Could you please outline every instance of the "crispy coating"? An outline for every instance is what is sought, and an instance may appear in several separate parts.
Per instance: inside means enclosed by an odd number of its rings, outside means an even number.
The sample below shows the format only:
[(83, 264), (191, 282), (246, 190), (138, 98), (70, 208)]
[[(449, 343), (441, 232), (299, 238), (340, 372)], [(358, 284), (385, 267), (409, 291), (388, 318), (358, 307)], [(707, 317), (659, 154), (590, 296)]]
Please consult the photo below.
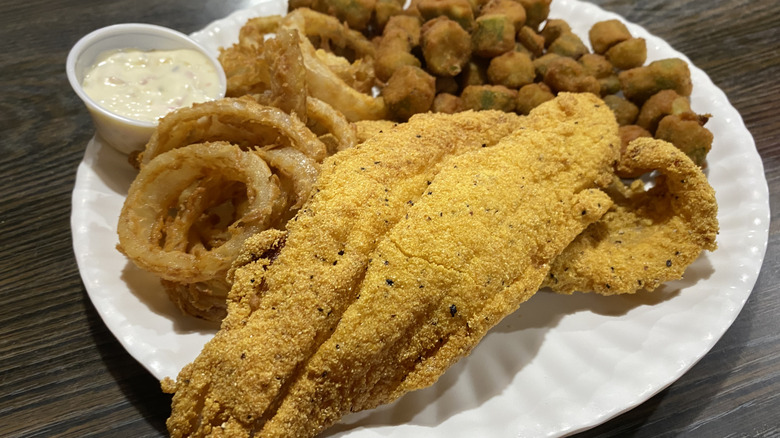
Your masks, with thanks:
[(511, 112), (515, 110), (517, 95), (517, 91), (501, 85), (471, 85), (465, 87), (460, 97), (464, 108), (475, 110), (499, 110), (507, 112)]
[(511, 18), (506, 15), (496, 14), (489, 14), (478, 17), (475, 22), (475, 28), (471, 34), (472, 44), (472, 50), (474, 54), (484, 57), (494, 57), (513, 49), (515, 44), (515, 29)]
[(684, 271), (704, 250), (716, 250), (716, 236), (718, 232), (717, 205), (714, 192), (701, 169), (676, 147), (667, 142), (643, 137), (630, 143), (617, 168), (627, 173), (645, 172), (657, 169), (662, 175), (647, 192), (638, 181), (629, 188), (622, 188), (614, 193), (615, 208), (581, 234), (555, 261), (545, 285), (558, 292), (591, 291), (605, 295), (632, 293), (643, 289), (652, 291), (664, 282), (681, 278)]
[(526, 18), (526, 12), (522, 5), (514, 0), (490, 0), (480, 9), (480, 15), (497, 14), (502, 14), (507, 16), (511, 19), (515, 29), (519, 29), (525, 24)]
[(647, 52), (646, 41), (642, 38), (630, 38), (630, 39), (617, 43), (608, 50), (605, 55), (612, 65), (617, 69), (624, 70), (640, 67), (647, 61)]
[(388, 108), (389, 115), (394, 119), (400, 121), (405, 121), (415, 114), (427, 112), (431, 108), (436, 92), (435, 78), (419, 67), (407, 65), (401, 67), (393, 73), (382, 92), (384, 98)]
[(630, 39), (631, 35), (624, 23), (616, 19), (611, 19), (595, 23), (589, 31), (589, 39), (593, 48), (595, 53), (600, 54), (606, 53), (609, 48), (623, 41)]
[(522, 4), (526, 12), (526, 25), (536, 30), (548, 17), (552, 0), (518, 0), (520, 4)]
[(398, 123), (388, 120), (368, 120), (364, 121), (359, 121), (354, 123), (356, 130), (357, 144), (363, 143), (375, 135), (384, 133), (384, 131), (392, 129)]
[(622, 126), (631, 125), (635, 123), (640, 110), (638, 107), (631, 102), (617, 95), (608, 95), (603, 98), (605, 102), (613, 111), (619, 125)]
[[(451, 115), (425, 114), (325, 161), (317, 192), (289, 226), (282, 249), (276, 253), (280, 237), (263, 235), (255, 255), (251, 251), (240, 258), (248, 264), (235, 270), (227, 317), (217, 335), (207, 344), (197, 360), (183, 369), (175, 383), (167, 379), (163, 389), (175, 393), (168, 427), (172, 436), (312, 436), (350, 410), (367, 408), (396, 398), (407, 391), (432, 384), (448, 366), (469, 352), (488, 329), (534, 292), (547, 274), (548, 263), (579, 232), (608, 208), (610, 199), (593, 187), (609, 183), (617, 151), (617, 126), (608, 108), (594, 96), (565, 94), (525, 118), (492, 111)], [(500, 250), (508, 237), (517, 237), (515, 250)], [(518, 127), (522, 128), (496, 148), (481, 148), (493, 145)], [(399, 292), (383, 302), (386, 288), (398, 286)], [(443, 321), (440, 326), (419, 325), (433, 318)], [(560, 202), (523, 202), (530, 199), (556, 199)], [(421, 293), (417, 279), (424, 281), (429, 293)], [(466, 176), (478, 184), (462, 185)]]
[(601, 86), (599, 82), (595, 77), (588, 74), (583, 66), (573, 59), (565, 56), (559, 56), (551, 61), (547, 66), (544, 76), (544, 81), (549, 87), (555, 91), (582, 92), (589, 92), (598, 95), (600, 94)]
[(275, 400), (284, 394), (301, 370), (300, 366), (330, 334), (344, 310), (353, 301), (372, 252), (383, 235), (402, 218), (408, 208), (420, 197), (447, 157), (496, 143), (518, 127), (520, 116), (490, 111), (442, 115), (432, 114), (413, 117), (410, 122), (327, 159), (312, 198), (287, 226), (289, 232), (284, 247), (272, 264), (260, 254), (244, 269), (237, 270), (226, 317), (220, 330), (194, 362), (183, 369), (175, 382), (165, 381), (164, 390), (175, 393), (168, 427), (172, 436), (200, 436), (220, 432), (235, 436), (246, 436), (266, 420), (265, 415), (276, 410)]
[(354, 303), (345, 311), (333, 334), (321, 345), (259, 435), (264, 437), (313, 436), (348, 412), (370, 408), (393, 400), (406, 392), (431, 385), (451, 365), (469, 353), (489, 329), (534, 294), (547, 274), (549, 262), (585, 227), (606, 212), (611, 202), (606, 194), (594, 188), (594, 181), (608, 181), (617, 151), (617, 127), (608, 110), (595, 99), (568, 96), (540, 107), (524, 127), (495, 146), (457, 156), (449, 160), (405, 217), (378, 243)]
[(460, 97), (447, 93), (438, 93), (434, 100), (431, 110), (435, 112), (453, 114), (463, 110), (463, 103)]
[(646, 100), (660, 91), (670, 89), (675, 91), (682, 96), (690, 96), (692, 91), (691, 73), (687, 63), (683, 60), (678, 58), (671, 58), (655, 61), (645, 66), (623, 71), (618, 76), (621, 84), (621, 88), (626, 98), (639, 105), (643, 104)]
[(714, 138), (713, 134), (704, 125), (708, 118), (706, 115), (700, 116), (690, 113), (685, 113), (681, 114), (674, 114), (664, 117), (659, 123), (656, 132), (656, 138), (670, 142), (692, 159), (694, 163), (700, 166), (704, 166), (708, 154), (711, 149)]
[(535, 75), (535, 71), (532, 59), (529, 55), (515, 51), (510, 51), (491, 59), (487, 71), (488, 77), (491, 83), (495, 85), (502, 85), (509, 88), (519, 89), (523, 86), (534, 82)]
[(516, 105), (516, 111), (527, 116), (534, 108), (547, 101), (552, 100), (554, 96), (549, 88), (543, 83), (532, 83), (524, 86), (518, 90)]
[(438, 76), (456, 76), (468, 62), (471, 56), (471, 38), (468, 32), (454, 21), (444, 16), (440, 16), (425, 23), (422, 28), (421, 35), (421, 47), (427, 70)]
[(590, 52), (587, 47), (577, 35), (572, 32), (564, 32), (555, 39), (548, 47), (549, 52), (558, 54), (562, 56), (566, 56), (571, 58), (578, 59), (583, 55)]

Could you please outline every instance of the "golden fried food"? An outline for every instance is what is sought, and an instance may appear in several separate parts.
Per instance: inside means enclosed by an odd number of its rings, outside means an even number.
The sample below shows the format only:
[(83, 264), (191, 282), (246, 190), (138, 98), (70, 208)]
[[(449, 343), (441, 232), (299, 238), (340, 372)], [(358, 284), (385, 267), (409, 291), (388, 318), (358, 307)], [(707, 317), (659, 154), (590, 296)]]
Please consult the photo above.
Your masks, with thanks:
[(410, 52), (419, 45), (421, 34), (421, 26), (420, 21), (417, 17), (402, 15), (398, 15), (390, 18), (385, 27), (381, 38), (378, 43), (375, 64), (376, 78), (383, 82), (387, 82), (394, 72), (400, 68), (407, 65), (417, 67), (421, 67), (421, 61)]
[(588, 73), (582, 65), (570, 57), (560, 56), (553, 59), (546, 65), (546, 69), (544, 75), (544, 82), (553, 90), (557, 92), (588, 92), (598, 96), (601, 90), (601, 86), (598, 79)]
[[(275, 82), (279, 91), (298, 93), (294, 97), (300, 98), (302, 92), (324, 101), (342, 113), (350, 121), (384, 118), (386, 111), (383, 100), (366, 93), (373, 84), (373, 60), (375, 49), (372, 43), (360, 33), (339, 22), (336, 18), (305, 8), (298, 8), (280, 19), (255, 21), (250, 20), (245, 26), (249, 29), (241, 32), (237, 43), (221, 51), (219, 58), (228, 79), (228, 95), (259, 94), (271, 89)], [(295, 73), (305, 71), (305, 89), (290, 85), (301, 82), (297, 79), (288, 84), (281, 80), (274, 81), (274, 75), (283, 79), (287, 71)], [(288, 35), (281, 41), (265, 40), (269, 29)], [(336, 52), (348, 52), (357, 58), (353, 63), (341, 57)], [(284, 50), (285, 46), (294, 44), (296, 39), (299, 47), (294, 51)], [(303, 65), (293, 64), (299, 50)], [(316, 39), (321, 49), (314, 46), (311, 39)]]
[(555, 261), (545, 285), (558, 292), (570, 293), (574, 291), (593, 292), (606, 295), (633, 293), (639, 290), (654, 290), (664, 282), (681, 278), (686, 268), (705, 250), (712, 251), (716, 249), (716, 237), (718, 232), (717, 205), (714, 192), (701, 169), (682, 152), (670, 143), (650, 138), (640, 138), (630, 143), (617, 168), (626, 173), (641, 173), (657, 170), (661, 174), (653, 187), (645, 191), (638, 182), (627, 188), (621, 186), (613, 195), (615, 208), (581, 234)]
[(471, 35), (454, 21), (444, 16), (440, 16), (425, 23), (421, 29), (421, 46), (423, 57), (426, 63), (426, 69), (436, 76), (455, 76), (459, 74), (471, 57)]
[(518, 90), (516, 102), (516, 111), (521, 114), (528, 115), (534, 108), (547, 101), (554, 99), (554, 96), (548, 86), (543, 83), (534, 83), (523, 86)]
[(368, 120), (364, 121), (355, 122), (354, 125), (356, 129), (357, 144), (363, 143), (372, 137), (378, 134), (382, 134), (386, 131), (391, 129), (397, 125), (397, 123), (389, 120)]
[(620, 96), (614, 95), (608, 95), (603, 98), (604, 102), (610, 107), (615, 115), (617, 122), (621, 126), (633, 125), (637, 120), (640, 110), (636, 105)]
[(569, 57), (574, 59), (578, 59), (585, 54), (589, 53), (589, 50), (578, 36), (572, 32), (564, 32), (557, 37), (547, 48), (550, 53), (555, 53), (559, 55)]
[(589, 31), (589, 39), (595, 53), (600, 54), (604, 54), (613, 46), (632, 37), (624, 23), (617, 19), (612, 19), (601, 21), (594, 24)]
[(157, 156), (167, 151), (195, 143), (211, 141), (225, 141), (242, 146), (246, 149), (269, 145), (280, 146), (292, 146), (313, 159), (321, 161), (327, 153), (326, 147), (297, 117), (289, 115), (276, 108), (263, 105), (249, 97), (226, 98), (195, 105), (172, 112), (163, 118), (139, 157), (139, 161), (142, 168)]
[(343, 114), (336, 110), (325, 102), (312, 97), (307, 97), (306, 102), (307, 118), (308, 120), (307, 127), (317, 134), (322, 141), (326, 144), (328, 155), (331, 155), (336, 152), (353, 147), (357, 144), (356, 127), (345, 118)]
[(329, 335), (346, 307), (353, 302), (372, 252), (381, 238), (423, 194), (448, 157), (495, 144), (518, 127), (520, 116), (499, 112), (464, 113), (453, 115), (421, 115), (357, 146), (334, 155), (325, 161), (312, 198), (287, 225), (288, 233), (283, 249), (270, 265), (260, 257), (240, 273), (236, 270), (229, 311), (221, 329), (206, 346), (199, 358), (182, 370), (175, 384), (169, 381), (164, 389), (174, 393), (172, 416), (167, 424), (173, 436), (206, 434), (223, 424), (229, 434), (250, 430), (267, 420), (264, 416), (276, 398), (284, 394), (301, 371), (300, 366)]
[(471, 34), (472, 42), (472, 49), (475, 55), (485, 57), (494, 57), (514, 49), (515, 45), (515, 30), (512, 19), (506, 15), (500, 14), (489, 14), (480, 16), (475, 20), (474, 29)]
[(406, 121), (413, 115), (426, 112), (431, 108), (436, 93), (435, 84), (435, 78), (419, 67), (407, 65), (401, 67), (395, 71), (388, 81), (383, 91), (383, 95), (387, 106), (389, 115), (393, 120)]
[[(288, 235), (266, 238), (235, 272), (228, 313), (221, 329), (194, 362), (183, 369), (176, 382), (164, 381), (164, 390), (175, 393), (168, 428), (173, 436), (198, 435), (216, 432), (239, 436), (312, 436), (351, 410), (363, 409), (395, 399), (404, 392), (432, 384), (447, 367), (469, 352), (488, 329), (534, 292), (547, 274), (548, 264), (577, 234), (609, 208), (609, 197), (595, 188), (611, 182), (611, 168), (618, 155), (617, 125), (609, 109), (593, 95), (563, 95), (524, 118), (498, 112), (416, 115), (410, 121), (326, 160), (317, 186), (319, 190), (288, 226)], [(268, 257), (261, 256), (284, 239), (283, 247)], [(494, 149), (493, 145), (519, 127), (523, 127)], [(516, 246), (504, 251), (510, 238), (516, 238)], [(378, 329), (383, 336), (369, 336)]]
[[(118, 249), (138, 266), (167, 280), (182, 283), (206, 282), (224, 276), (246, 238), (268, 227), (278, 216), (282, 207), (279, 197), (280, 191), (275, 178), (266, 163), (257, 155), (225, 142), (194, 144), (165, 152), (146, 163), (131, 185), (120, 215), (117, 229), (119, 240)], [(227, 209), (223, 227), (207, 227), (220, 230), (222, 236), (200, 236), (196, 241), (191, 241), (199, 221), (220, 216), (221, 209)], [(246, 202), (236, 205), (230, 187), (244, 191)], [(230, 186), (228, 182), (236, 182), (241, 184)]]
[(541, 24), (547, 19), (550, 11), (550, 6), (553, 0), (517, 0), (524, 8), (526, 12), (526, 25), (535, 30), (537, 30)]
[(660, 120), (668, 115), (693, 114), (688, 97), (680, 96), (675, 90), (662, 90), (647, 99), (641, 107), (636, 123), (651, 133), (655, 133)]
[(711, 149), (714, 137), (711, 131), (704, 127), (708, 119), (708, 115), (700, 116), (689, 113), (675, 114), (664, 117), (659, 123), (655, 134), (655, 138), (669, 142), (686, 154), (693, 162), (699, 166), (704, 166), (706, 162), (706, 157)]
[(495, 85), (502, 85), (508, 88), (517, 89), (534, 82), (535, 76), (535, 71), (532, 59), (528, 54), (515, 51), (510, 51), (491, 59), (487, 70), (487, 74), (490, 82)]
[[(524, 128), (502, 140), (498, 145), (451, 158), (403, 219), (378, 244), (354, 303), (346, 309), (332, 335), (322, 344), (291, 387), (277, 409), (258, 432), (259, 436), (314, 436), (346, 414), (390, 402), (405, 393), (431, 385), (453, 364), (470, 353), (490, 328), (535, 293), (548, 271), (550, 262), (583, 228), (606, 212), (611, 202), (606, 194), (594, 188), (597, 182), (609, 181), (612, 161), (616, 158), (616, 125), (607, 108), (594, 109), (596, 98), (577, 99), (567, 96), (541, 107)], [(586, 143), (590, 148), (586, 153), (580, 150)]]
[(461, 95), (461, 102), (464, 108), (475, 110), (499, 110), (507, 112), (512, 112), (515, 108), (517, 96), (517, 91), (508, 88), (501, 85), (471, 85), (465, 87)]
[(631, 38), (614, 45), (608, 50), (605, 55), (608, 61), (617, 69), (624, 70), (640, 67), (647, 61), (647, 50), (645, 38)]
[(690, 70), (687, 63), (681, 59), (675, 58), (670, 58), (652, 62), (648, 65), (620, 72), (618, 76), (621, 84), (621, 88), (626, 98), (639, 105), (643, 104), (646, 100), (660, 91), (667, 89), (675, 90), (680, 96), (690, 96), (692, 89)]

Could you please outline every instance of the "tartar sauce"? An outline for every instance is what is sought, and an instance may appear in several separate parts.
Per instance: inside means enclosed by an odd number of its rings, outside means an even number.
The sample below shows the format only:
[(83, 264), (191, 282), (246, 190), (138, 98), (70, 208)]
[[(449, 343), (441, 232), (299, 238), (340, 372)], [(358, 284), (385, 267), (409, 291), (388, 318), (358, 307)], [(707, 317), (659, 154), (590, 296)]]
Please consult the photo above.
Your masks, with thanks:
[(87, 72), (82, 83), (85, 93), (102, 107), (116, 114), (139, 121), (153, 122), (174, 109), (217, 98), (220, 92), (219, 75), (208, 58), (195, 50), (185, 49), (165, 51), (161, 50), (143, 51), (133, 49), (106, 52)]

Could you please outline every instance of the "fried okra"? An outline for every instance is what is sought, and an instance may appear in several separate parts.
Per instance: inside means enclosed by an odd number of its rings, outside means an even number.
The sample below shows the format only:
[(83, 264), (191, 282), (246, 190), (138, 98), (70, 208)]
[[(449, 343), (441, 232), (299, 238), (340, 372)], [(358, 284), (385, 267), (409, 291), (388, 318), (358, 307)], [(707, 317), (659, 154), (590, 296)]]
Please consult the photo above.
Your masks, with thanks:
[(508, 51), (513, 50), (515, 43), (515, 29), (509, 16), (498, 14), (489, 14), (478, 17), (475, 22), (475, 27), (471, 35), (473, 51), (476, 55), (489, 58), (497, 56)]
[(432, 106), (431, 111), (435, 112), (452, 114), (463, 111), (464, 107), (461, 98), (449, 93), (438, 93), (434, 99)]
[(396, 120), (405, 121), (414, 114), (426, 112), (431, 108), (435, 95), (435, 78), (420, 68), (412, 66), (403, 66), (393, 74), (382, 91), (385, 102), (392, 117)]
[(337, 17), (341, 21), (347, 23), (351, 29), (359, 30), (363, 30), (367, 28), (372, 18), (377, 0), (313, 0), (312, 5), (312, 9)]
[(435, 75), (444, 76), (455, 76), (459, 74), (471, 57), (471, 38), (468, 32), (457, 23), (443, 15), (435, 19), (430, 20), (423, 25), (421, 33), (421, 47), (427, 70)]
[(675, 90), (679, 94), (683, 96), (690, 96), (692, 89), (692, 85), (690, 71), (687, 63), (680, 58), (670, 58), (656, 61), (645, 66), (623, 71), (618, 75), (621, 85), (621, 89), (626, 98), (638, 104), (644, 103), (650, 97), (660, 91), (667, 89)]
[(565, 32), (557, 37), (548, 47), (548, 52), (557, 54), (575, 59), (578, 59), (589, 51), (587, 47), (577, 35), (571, 32)]
[(711, 149), (713, 140), (713, 134), (703, 126), (707, 120), (707, 116), (700, 116), (690, 113), (684, 113), (665, 116), (659, 123), (655, 133), (655, 138), (667, 141), (671, 143), (687, 155), (699, 166), (703, 166), (707, 155)]
[(519, 89), (517, 93), (516, 106), (516, 112), (527, 116), (534, 108), (547, 101), (551, 100), (555, 97), (549, 87), (543, 83), (533, 83), (524, 86)]
[(538, 29), (541, 23), (543, 23), (548, 17), (552, 0), (517, 0), (524, 8), (526, 12), (526, 25), (534, 29)]
[(418, 17), (397, 15), (389, 19), (385, 27), (377, 48), (377, 57), (374, 63), (375, 76), (381, 81), (386, 82), (401, 66), (410, 66), (421, 67), (421, 61), (411, 53), (412, 49), (418, 45), (420, 40), (420, 23)]
[(571, 92), (589, 92), (600, 96), (601, 85), (595, 77), (587, 74), (583, 66), (573, 59), (565, 56), (562, 56), (550, 62), (544, 75), (544, 81), (553, 91), (558, 92), (566, 91)]
[(543, 36), (537, 33), (531, 28), (527, 26), (523, 26), (517, 33), (517, 43), (526, 51), (535, 57), (543, 56), (545, 47), (545, 40)]
[(562, 57), (561, 56), (553, 53), (548, 53), (533, 60), (533, 62), (537, 77), (537, 79), (542, 80), (548, 69), (550, 64), (555, 60)]
[(578, 60), (588, 74), (593, 76), (598, 79), (607, 77), (614, 74), (614, 69), (612, 64), (602, 55), (588, 53), (581, 56)]
[(669, 115), (693, 114), (688, 97), (680, 96), (675, 90), (662, 90), (649, 98), (642, 106), (637, 119), (636, 124), (643, 127), (650, 132), (654, 133), (661, 119)]
[(506, 112), (513, 112), (515, 109), (515, 104), (517, 92), (501, 85), (473, 85), (465, 88), (461, 94), (461, 98), (464, 109), (481, 110), (500, 110)]
[(621, 126), (630, 125), (634, 124), (639, 113), (639, 108), (631, 102), (617, 95), (609, 95), (602, 98), (606, 104), (615, 114), (617, 122)]
[(572, 31), (571, 27), (565, 20), (552, 18), (547, 20), (544, 27), (540, 32), (541, 36), (543, 37), (545, 42), (545, 46), (547, 47), (561, 35), (565, 33), (571, 33)]
[(375, 29), (382, 32), (389, 20), (394, 16), (400, 15), (403, 11), (404, 2), (397, 0), (377, 0), (375, 7), (373, 20)]
[(591, 28), (589, 32), (589, 39), (594, 52), (598, 54), (605, 54), (609, 48), (620, 42), (630, 39), (632, 37), (624, 23), (616, 19), (611, 19), (595, 23)]
[(514, 51), (510, 51), (491, 59), (487, 71), (488, 79), (492, 84), (505, 86), (509, 88), (519, 88), (534, 81), (536, 75), (532, 59), (527, 54)]
[(526, 14), (525, 10), (521, 4), (513, 0), (491, 0), (482, 7), (480, 15), (485, 15), (494, 14), (505, 15), (509, 17), (514, 25), (515, 29), (519, 29), (523, 27), (526, 21)]
[(606, 51), (605, 57), (616, 69), (625, 70), (640, 67), (647, 61), (647, 52), (646, 43), (643, 38), (631, 38), (616, 44)]
[(482, 60), (472, 58), (472, 60), (467, 63), (462, 72), (457, 78), (459, 84), (462, 89), (470, 85), (482, 85), (488, 83), (487, 70), (487, 63)]
[(471, 31), (474, 25), (474, 14), (471, 3), (467, 0), (420, 0), (417, 4), (417, 8), (425, 22), (426, 21), (442, 16), (444, 16), (456, 22), (466, 31)]

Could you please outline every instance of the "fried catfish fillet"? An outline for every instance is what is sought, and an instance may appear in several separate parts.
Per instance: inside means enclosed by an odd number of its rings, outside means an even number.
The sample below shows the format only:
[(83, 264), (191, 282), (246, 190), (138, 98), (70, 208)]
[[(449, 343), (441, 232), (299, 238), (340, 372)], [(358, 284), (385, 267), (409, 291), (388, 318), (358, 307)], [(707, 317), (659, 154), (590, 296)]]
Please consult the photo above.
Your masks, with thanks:
[(640, 174), (655, 170), (660, 173), (653, 187), (645, 192), (639, 180), (629, 188), (617, 179), (613, 197), (615, 203), (613, 209), (579, 236), (554, 262), (550, 274), (543, 284), (556, 292), (571, 293), (575, 291), (594, 292), (605, 295), (632, 293), (642, 289), (652, 291), (664, 282), (681, 278), (685, 270), (705, 250), (712, 251), (716, 249), (716, 237), (719, 229), (715, 193), (701, 169), (686, 155), (670, 143), (650, 138), (639, 138), (630, 143), (618, 166), (618, 170), (632, 174)]
[(306, 364), (277, 410), (258, 432), (263, 437), (314, 436), (346, 414), (390, 402), (409, 391), (432, 385), (446, 369), (473, 349), (489, 329), (535, 293), (549, 272), (550, 263), (579, 233), (605, 213), (612, 203), (608, 195), (596, 188), (609, 182), (619, 143), (616, 126), (611, 114), (590, 95), (565, 96), (539, 110), (543, 115), (495, 146), (451, 158), (404, 218), (377, 245), (354, 303), (347, 308), (333, 333)]
[[(244, 266), (234, 270), (234, 283), (224, 325), (195, 361), (183, 369), (176, 382), (163, 382), (165, 390), (175, 392), (168, 427), (172, 436), (311, 436), (331, 424), (347, 412), (372, 407), (434, 382), (449, 365), (470, 351), (487, 330), (534, 292), (548, 272), (548, 263), (583, 229), (609, 207), (609, 197), (592, 188), (609, 183), (619, 144), (614, 116), (594, 95), (563, 95), (525, 119), (493, 112), (447, 115), (421, 115), (353, 149), (335, 155), (325, 162), (316, 193), (289, 226), (287, 237), (260, 235), (257, 254), (243, 254)], [(488, 147), (517, 128), (521, 129), (494, 150)]]
[(495, 144), (519, 126), (520, 116), (494, 111), (453, 115), (426, 115), (415, 118), (357, 146), (334, 155), (325, 161), (312, 198), (288, 224), (286, 237), (271, 236), (266, 243), (268, 248), (283, 245), (280, 251), (271, 251), (273, 260), (258, 253), (244, 271), (234, 273), (233, 300), (228, 302), (228, 315), (223, 321), (221, 329), (205, 347), (199, 357), (181, 371), (175, 384), (169, 380), (162, 383), (165, 392), (175, 392), (168, 427), (172, 436), (199, 436), (224, 433), (234, 436), (247, 435), (260, 428), (273, 413), (303, 369), (306, 361), (334, 330), (343, 312), (354, 300), (372, 251), (387, 232), (423, 194), (448, 157)]

